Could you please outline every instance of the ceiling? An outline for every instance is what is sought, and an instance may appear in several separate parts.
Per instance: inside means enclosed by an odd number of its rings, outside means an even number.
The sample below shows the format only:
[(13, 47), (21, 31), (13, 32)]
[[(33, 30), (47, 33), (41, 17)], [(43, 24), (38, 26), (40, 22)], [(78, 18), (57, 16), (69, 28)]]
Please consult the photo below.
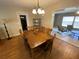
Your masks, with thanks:
[[(6, 6), (6, 7), (11, 6), (21, 7), (30, 8), (34, 8), (36, 6), (37, 2), (37, 0), (0, 0), (0, 7), (3, 6), (1, 7)], [(50, 4), (52, 4), (58, 2), (60, 0), (39, 0), (39, 3), (41, 7), (45, 7), (49, 5)]]

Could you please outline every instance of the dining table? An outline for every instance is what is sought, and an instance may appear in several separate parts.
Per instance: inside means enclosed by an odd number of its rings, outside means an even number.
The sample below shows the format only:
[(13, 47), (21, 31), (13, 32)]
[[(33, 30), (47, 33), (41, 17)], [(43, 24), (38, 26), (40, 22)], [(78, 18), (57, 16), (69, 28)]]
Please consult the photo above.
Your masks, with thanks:
[(24, 39), (25, 37), (31, 49), (35, 48), (39, 46), (45, 42), (50, 39), (52, 39), (52, 36), (50, 35), (51, 34), (45, 31), (35, 31), (37, 32), (30, 30), (26, 31), (25, 31), (23, 35), (24, 37)]
[[(38, 48), (48, 40), (52, 39), (51, 32), (51, 31), (47, 29), (43, 29), (45, 30), (39, 31), (30, 30), (24, 31), (23, 35), (28, 44), (30, 48), (30, 51), (29, 51), (32, 58), (33, 59), (35, 58), (34, 54), (34, 52), (35, 54), (34, 49), (37, 49), (38, 52), (38, 49), (36, 48)], [(41, 51), (40, 50), (40, 52), (41, 52)]]

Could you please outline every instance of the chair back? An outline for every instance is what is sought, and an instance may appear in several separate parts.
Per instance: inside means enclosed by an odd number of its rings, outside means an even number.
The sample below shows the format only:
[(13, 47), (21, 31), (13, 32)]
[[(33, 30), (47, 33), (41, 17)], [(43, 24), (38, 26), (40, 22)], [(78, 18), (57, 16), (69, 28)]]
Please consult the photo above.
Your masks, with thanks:
[(55, 33), (53, 37), (52, 35), (52, 39), (48, 39), (44, 44), (42, 44), (41, 48), (45, 51), (46, 51), (50, 50), (51, 52), (52, 48), (53, 42), (55, 38), (56, 34)]
[(27, 30), (33, 30), (33, 26), (26, 27), (29, 29)]
[(70, 31), (73, 29), (73, 25), (67, 25), (67, 30)]

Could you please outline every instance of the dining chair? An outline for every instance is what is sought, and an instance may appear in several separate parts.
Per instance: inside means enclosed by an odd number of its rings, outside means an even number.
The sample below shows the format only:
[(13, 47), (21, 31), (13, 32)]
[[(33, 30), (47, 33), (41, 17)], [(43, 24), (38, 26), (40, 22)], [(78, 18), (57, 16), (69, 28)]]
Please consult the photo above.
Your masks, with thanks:
[(44, 54), (44, 59), (48, 58), (45, 56), (50, 56), (52, 52), (53, 43), (56, 35), (55, 33), (53, 37), (52, 35), (52, 39), (48, 39), (45, 43), (41, 45), (41, 46), (42, 51), (43, 49), (42, 54)]
[(28, 26), (27, 29), (29, 30), (33, 30), (33, 26)]
[(52, 39), (48, 39), (42, 46), (44, 51), (46, 51), (50, 50), (51, 52), (52, 48), (53, 42), (56, 35), (54, 33), (54, 36), (52, 36)]
[(33, 52), (34, 52), (35, 56), (40, 57), (43, 55), (44, 57), (44, 59), (48, 58), (45, 56), (50, 56), (51, 55), (53, 43), (56, 35), (55, 33), (52, 37), (52, 39), (49, 39), (44, 43), (36, 48), (35, 48)]

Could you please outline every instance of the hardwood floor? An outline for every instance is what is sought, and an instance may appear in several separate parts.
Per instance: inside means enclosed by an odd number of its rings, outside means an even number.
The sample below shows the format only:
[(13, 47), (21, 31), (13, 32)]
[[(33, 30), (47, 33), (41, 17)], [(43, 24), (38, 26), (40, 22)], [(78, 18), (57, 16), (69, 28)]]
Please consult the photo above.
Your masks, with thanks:
[(27, 50), (25, 49), (24, 42), (20, 37), (16, 37), (14, 38), (10, 39), (12, 40), (4, 40), (0, 41), (0, 59), (30, 59), (30, 57)]
[(79, 55), (78, 57), (79, 53), (79, 48), (76, 47), (71, 45), (72, 44), (69, 44), (61, 40), (57, 39), (56, 39), (53, 46), (54, 48), (54, 49), (52, 53), (52, 59), (79, 59)]
[[(0, 43), (0, 59), (31, 59), (29, 52), (27, 48), (25, 48), (24, 41), (20, 36), (16, 37), (15, 37), (10, 40), (1, 40)], [(51, 47), (53, 47), (52, 51), (51, 56), (46, 56), (46, 59), (79, 59), (79, 48), (76, 47), (63, 41), (59, 39), (55, 39), (54, 42), (53, 46)], [(36, 58), (37, 59), (45, 59), (43, 57), (43, 53), (40, 57)], [(39, 54), (39, 53), (38, 52), (38, 54)]]

